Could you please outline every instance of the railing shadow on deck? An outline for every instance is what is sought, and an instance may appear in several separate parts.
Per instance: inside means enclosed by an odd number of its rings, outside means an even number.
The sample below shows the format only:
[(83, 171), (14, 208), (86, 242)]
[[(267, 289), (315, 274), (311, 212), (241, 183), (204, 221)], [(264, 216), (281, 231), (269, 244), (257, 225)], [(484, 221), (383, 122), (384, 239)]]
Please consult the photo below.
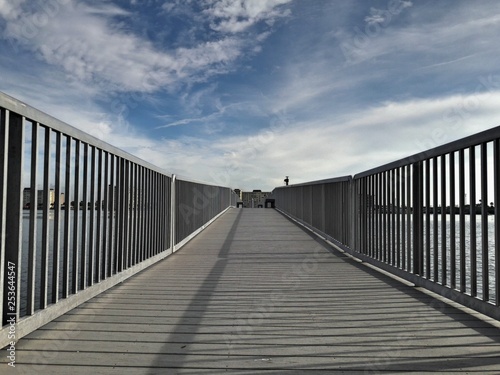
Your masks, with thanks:
[(0, 92), (0, 298), (0, 315), (2, 322), (0, 332), (0, 348), (17, 340), (89, 299), (176, 251), (229, 208), (236, 205), (237, 196), (231, 189), (178, 178), (153, 165), (108, 144)]
[[(193, 338), (197, 334), (196, 330), (189, 333), (184, 333), (184, 328), (185, 324), (194, 325), (197, 329), (200, 325), (202, 319), (203, 319), (212, 295), (219, 284), (219, 281), (229, 261), (228, 257), (230, 248), (235, 236), (236, 231), (243, 212), (243, 210), (239, 210), (234, 221), (228, 231), (226, 237), (223, 241), (215, 263), (201, 284), (202, 285), (194, 295), (174, 329), (168, 335), (169, 339), (165, 342), (173, 342), (177, 341), (177, 336), (182, 335), (182, 341), (189, 342), (194, 342)], [(158, 374), (158, 369), (164, 365), (162, 356), (158, 356), (157, 363), (151, 366), (151, 374)], [(176, 360), (182, 363), (184, 355), (181, 353), (176, 355)], [(194, 310), (200, 311), (194, 321), (194, 323), (191, 313)]]
[(323, 236), (350, 254), (404, 279), (496, 319), (500, 321), (500, 126), (355, 175), (276, 188), (272, 195), (278, 210), (292, 217), (302, 224)]

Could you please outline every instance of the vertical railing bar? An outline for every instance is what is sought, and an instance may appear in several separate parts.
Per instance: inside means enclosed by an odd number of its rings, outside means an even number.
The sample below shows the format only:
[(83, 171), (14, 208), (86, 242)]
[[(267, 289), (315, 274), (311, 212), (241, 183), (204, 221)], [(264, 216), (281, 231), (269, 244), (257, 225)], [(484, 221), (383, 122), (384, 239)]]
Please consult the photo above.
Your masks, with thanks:
[(133, 253), (134, 249), (134, 245), (133, 241), (134, 235), (135, 207), (135, 163), (131, 162), (130, 161), (129, 168), (129, 204), (128, 210), (129, 214), (128, 228), (129, 227), (127, 240), (128, 244), (128, 253), (127, 257), (128, 261), (125, 268), (130, 268), (134, 263)]
[(159, 239), (158, 204), (157, 200), (158, 176), (157, 172), (152, 171), (153, 180), (152, 183), (152, 211), (153, 245), (153, 250), (152, 255), (156, 255), (158, 252)]
[(23, 200), (23, 175), (25, 144), (25, 137), (26, 119), (19, 115), (8, 111), (4, 111), (5, 121), (4, 120), (6, 140), (5, 143), (6, 148), (5, 152), (7, 159), (4, 163), (7, 172), (5, 185), (7, 198), (5, 201), (5, 211), (2, 231), (9, 235), (9, 240), (2, 240), (5, 252), (3, 253), (4, 269), (3, 290), (0, 292), (8, 294), (9, 286), (14, 285), (15, 300), (14, 304), (7, 298), (3, 298), (3, 307), (2, 326), (13, 320), (16, 325), (20, 318), (21, 296), (21, 276), (24, 271), (22, 261), (23, 225), (23, 216), (22, 212)]
[(500, 140), (495, 138), (493, 149), (494, 155), (493, 159), (494, 185), (494, 224), (495, 236), (494, 234), (495, 242), (494, 254), (495, 264), (494, 271), (495, 285), (494, 289), (495, 299), (495, 305), (500, 307)]
[(158, 183), (156, 192), (158, 205), (158, 226), (159, 231), (158, 235), (159, 239), (158, 248), (158, 253), (161, 253), (164, 249), (163, 245), (164, 241), (163, 234), (164, 236), (164, 228), (163, 223), (164, 225), (163, 206), (163, 201), (162, 196), (164, 192), (163, 187), (163, 175), (158, 172)]
[(366, 212), (367, 216), (366, 223), (366, 248), (367, 254), (371, 256), (372, 242), (372, 233), (371, 228), (372, 230), (373, 216), (373, 202), (372, 197), (373, 197), (371, 181), (372, 183), (372, 176), (368, 176), (365, 178), (366, 196)]
[(465, 240), (465, 176), (465, 154), (464, 149), (460, 149), (459, 152), (459, 214), (460, 218), (459, 223), (460, 251), (460, 292), (464, 293), (467, 290), (466, 285), (466, 262), (465, 255), (466, 251)]
[(41, 275), (40, 296), (40, 308), (44, 310), (47, 306), (48, 286), (48, 274), (49, 252), (49, 214), (51, 206), (50, 178), (51, 142), (51, 129), (45, 126), (44, 163), (43, 172), (44, 170), (43, 184), (43, 200), (42, 227), (41, 265), (40, 270)]
[[(354, 230), (354, 241), (351, 245), (351, 249), (357, 249), (363, 254), (365, 254), (364, 244), (362, 238), (363, 238), (362, 234), (364, 213), (363, 203), (363, 179), (355, 180), (354, 179), (350, 182), (352, 183), (353, 193), (354, 207), (352, 219), (353, 219), (355, 223)], [(323, 194), (323, 228), (326, 232), (325, 218), (327, 209), (324, 196), (326, 187), (326, 185), (324, 185), (322, 190)]]
[[(173, 229), (172, 216), (172, 205), (173, 189), (172, 185), (173, 177), (172, 175), (168, 176), (167, 177), (167, 185), (168, 193), (166, 205), (167, 205), (167, 210), (165, 214), (167, 216), (168, 228), (165, 229), (169, 232), (168, 233), (167, 237), (168, 239), (167, 248), (170, 249), (170, 253), (173, 251), (172, 244)], [(282, 198), (278, 196), (276, 198), (276, 202), (277, 202), (279, 201), (277, 200)]]
[(363, 246), (365, 250), (365, 254), (370, 254), (370, 244), (369, 231), (370, 221), (371, 223), (370, 216), (370, 198), (369, 187), (370, 177), (363, 177), (362, 182), (363, 180), (363, 193), (364, 191), (363, 201)]
[(159, 232), (158, 227), (158, 219), (157, 215), (158, 211), (157, 192), (158, 174), (152, 170), (152, 191), (151, 189), (152, 195), (152, 200), (151, 211), (152, 219), (151, 217), (152, 223), (152, 228), (155, 230), (152, 234), (153, 240), (152, 255), (156, 255), (158, 252), (158, 236)]
[(456, 202), (455, 199), (455, 192), (456, 188), (455, 177), (455, 152), (451, 152), (449, 155), (449, 171), (450, 169), (449, 178), (449, 185), (450, 207), (450, 287), (455, 290), (456, 286), (456, 220), (455, 216), (456, 212), (455, 207)]
[(402, 207), (401, 202), (401, 170), (399, 166), (396, 170), (396, 175), (395, 177), (396, 183), (395, 187), (396, 191), (395, 211), (396, 211), (396, 253), (397, 257), (396, 262), (396, 267), (400, 268), (401, 266), (401, 212)]
[(371, 203), (372, 207), (371, 212), (371, 249), (370, 256), (376, 258), (376, 251), (377, 243), (376, 245), (377, 237), (377, 220), (378, 216), (377, 205), (377, 192), (376, 175), (371, 175), (370, 177), (371, 183), (370, 181), (371, 187)]
[[(171, 236), (170, 234), (171, 254), (175, 251), (177, 223), (176, 220), (176, 212), (178, 211), (177, 198), (178, 191), (176, 187), (177, 182), (175, 174), (173, 174), (170, 181), (170, 230)], [(281, 193), (284, 195), (286, 192)]]
[(400, 182), (401, 186), (401, 245), (402, 243), (401, 250), (401, 269), (407, 269), (406, 258), (407, 239), (406, 235), (407, 227), (406, 215), (408, 210), (406, 198), (406, 168), (404, 165), (401, 169), (401, 178)]
[(104, 168), (102, 192), (103, 196), (102, 207), (102, 217), (103, 221), (102, 228), (102, 248), (101, 252), (102, 256), (102, 259), (100, 263), (100, 272), (101, 276), (100, 279), (103, 280), (107, 278), (108, 274), (108, 270), (109, 256), (108, 251), (110, 240), (108, 237), (109, 233), (110, 215), (109, 207), (110, 205), (109, 189), (110, 167), (110, 156), (108, 152), (102, 151), (104, 154)]
[(149, 229), (153, 226), (152, 217), (152, 203), (153, 175), (152, 171), (149, 169), (146, 170), (148, 180), (147, 185), (148, 183), (147, 196), (147, 223), (146, 228), (147, 238), (146, 259), (148, 259), (152, 256), (153, 252), (153, 232)]
[(159, 176), (158, 196), (159, 202), (159, 218), (160, 226), (160, 244), (159, 251), (162, 252), (165, 250), (165, 238), (164, 203), (164, 198), (165, 192), (164, 177), (161, 173)]
[(27, 273), (27, 300), (26, 315), (33, 315), (35, 308), (36, 281), (37, 241), (37, 216), (38, 196), (37, 185), (38, 163), (38, 153), (39, 149), (38, 144), (38, 140), (39, 122), (32, 122), (31, 149), (30, 180), (30, 204), (29, 239)]
[(371, 193), (370, 202), (371, 206), (370, 217), (370, 256), (376, 258), (377, 241), (378, 225), (377, 227), (378, 214), (377, 203), (378, 205), (377, 190), (377, 175), (370, 175), (370, 195)]
[(125, 162), (125, 192), (124, 203), (125, 201), (124, 208), (124, 235), (123, 233), (124, 243), (123, 255), (122, 270), (129, 268), (128, 267), (130, 246), (129, 239), (129, 231), (130, 209), (131, 200), (130, 197), (130, 188), (131, 184), (130, 177), (130, 163), (127, 159)]
[(80, 255), (80, 271), (79, 290), (84, 290), (87, 286), (87, 256), (88, 258), (87, 249), (87, 231), (88, 227), (87, 223), (88, 219), (88, 162), (89, 154), (88, 150), (89, 146), (86, 142), (83, 145), (83, 165), (82, 188), (82, 199), (83, 203), (82, 210), (81, 242)]
[(62, 138), (60, 132), (56, 132), (56, 145), (55, 156), (54, 187), (55, 200), (54, 207), (54, 232), (52, 254), (53, 252), (52, 273), (52, 297), (51, 302), (56, 304), (59, 299), (59, 281), (60, 267), (59, 263), (60, 255), (60, 230), (61, 196), (61, 171), (62, 149)]
[(142, 211), (141, 202), (142, 189), (141, 170), (141, 166), (137, 164), (135, 173), (136, 175), (136, 203), (135, 226), (134, 253), (134, 261), (136, 264), (140, 262), (141, 237), (141, 209)]
[(433, 282), (439, 282), (439, 267), (438, 256), (439, 252), (438, 231), (439, 226), (438, 225), (438, 158), (437, 156), (432, 159), (432, 184), (433, 216), (433, 248), (432, 252), (433, 256)]
[(488, 232), (488, 193), (487, 148), (486, 142), (482, 143), (480, 148), (481, 156), (481, 197), (482, 201), (481, 208), (481, 234), (482, 242), (481, 240), (482, 250), (482, 299), (485, 301), (489, 301), (489, 255)]
[(140, 165), (135, 164), (134, 169), (134, 216), (133, 227), (134, 227), (132, 240), (133, 252), (133, 256), (132, 261), (134, 265), (138, 263), (138, 255), (139, 247), (138, 243), (139, 233), (139, 222), (140, 204), (139, 200), (140, 196), (140, 186), (139, 173)]
[(397, 266), (396, 257), (396, 199), (396, 180), (395, 182), (396, 174), (396, 170), (392, 168), (391, 173), (391, 200), (390, 204), (391, 222), (391, 263), (393, 266)]
[(89, 243), (89, 258), (88, 265), (89, 263), (88, 278), (88, 285), (90, 286), (94, 285), (95, 281), (96, 269), (95, 265), (96, 259), (96, 243), (95, 239), (97, 230), (96, 229), (96, 187), (96, 164), (97, 160), (96, 153), (97, 151), (95, 146), (91, 146), (91, 159), (90, 182), (90, 196), (89, 200), (90, 202)]
[(378, 173), (378, 185), (379, 211), (379, 228), (378, 226), (379, 231), (378, 235), (379, 239), (378, 244), (377, 259), (382, 261), (383, 257), (383, 239), (384, 235), (383, 220), (383, 199), (384, 195), (383, 186), (383, 182), (382, 173)]
[[(166, 205), (167, 209), (165, 213), (165, 214), (167, 218), (167, 225), (166, 229), (167, 233), (167, 244), (166, 242), (167, 249), (170, 249), (171, 245), (171, 238), (172, 232), (171, 228), (172, 226), (171, 219), (172, 221), (171, 212), (171, 199), (172, 193), (171, 176), (167, 176), (166, 182), (167, 186), (167, 194)], [(236, 208), (236, 204), (235, 202), (235, 206)]]
[(114, 235), (114, 226), (116, 226), (116, 207), (115, 200), (116, 202), (115, 193), (115, 165), (117, 158), (113, 154), (109, 154), (110, 161), (109, 190), (108, 194), (109, 214), (109, 224), (108, 229), (109, 231), (107, 263), (107, 275), (112, 277), (113, 273), (113, 265), (115, 261), (114, 254), (114, 246), (116, 239)]
[(380, 214), (379, 187), (379, 175), (375, 173), (374, 177), (374, 181), (375, 209), (375, 220), (374, 225), (375, 223), (374, 232), (374, 251), (373, 255), (375, 259), (379, 259), (379, 229), (380, 231), (379, 224)]
[(72, 267), (72, 280), (71, 291), (74, 295), (78, 292), (79, 270), (79, 241), (78, 241), (80, 225), (79, 220), (80, 198), (79, 194), (80, 186), (80, 161), (81, 157), (80, 152), (80, 146), (81, 142), (79, 139), (75, 139), (75, 155), (74, 198), (73, 232)]
[(141, 211), (140, 202), (141, 183), (140, 178), (140, 165), (136, 164), (135, 169), (135, 203), (134, 226), (134, 242), (133, 240), (134, 246), (134, 264), (137, 264), (139, 262), (140, 240), (140, 209)]
[(423, 230), (422, 221), (423, 217), (422, 213), (423, 183), (423, 163), (419, 162), (413, 164), (413, 231), (413, 242), (414, 246), (413, 251), (413, 273), (423, 276), (423, 246), (422, 242), (423, 238)]
[(431, 233), (430, 229), (431, 195), (431, 174), (430, 159), (425, 159), (425, 204), (426, 208), (425, 217), (425, 278), (430, 279), (431, 277)]
[(387, 245), (387, 241), (389, 229), (387, 223), (388, 200), (387, 199), (388, 190), (387, 181), (387, 171), (382, 173), (382, 211), (383, 215), (382, 218), (383, 222), (382, 227), (382, 241), (383, 239), (382, 248), (383, 249), (382, 260), (383, 262), (387, 262), (387, 254), (388, 250)]
[(117, 173), (117, 182), (119, 185), (117, 190), (119, 195), (117, 201), (118, 206), (117, 211), (117, 215), (116, 238), (117, 238), (115, 247), (116, 259), (114, 267), (116, 273), (121, 272), (123, 268), (124, 248), (124, 216), (125, 194), (125, 175), (124, 171), (125, 167), (125, 162), (124, 158), (119, 158)]
[(146, 208), (147, 202), (147, 169), (144, 167), (141, 168), (142, 182), (142, 187), (141, 200), (142, 204), (141, 215), (141, 246), (140, 261), (146, 260), (146, 255), (147, 237), (146, 233), (147, 207)]
[(156, 182), (156, 174), (154, 171), (150, 171), (150, 176), (151, 180), (150, 185), (150, 223), (149, 227), (150, 237), (150, 252), (149, 257), (156, 255), (157, 237), (158, 227), (157, 229), (156, 210), (155, 192)]
[(165, 192), (164, 179), (164, 175), (159, 173), (158, 175), (159, 183), (157, 195), (158, 195), (159, 213), (158, 211), (159, 217), (159, 232), (160, 236), (159, 253), (162, 253), (165, 249), (165, 230), (164, 199)]
[[(362, 179), (354, 180), (353, 178), (352, 182), (357, 190), (356, 201), (357, 206), (352, 214), (356, 219), (356, 240), (353, 249), (358, 249), (362, 254), (366, 254), (365, 231), (364, 233), (365, 227), (366, 210), (365, 199), (366, 196), (365, 191), (365, 178), (360, 178)], [(326, 214), (327, 216), (326, 197), (325, 199), (325, 207), (324, 211), (325, 217), (325, 222), (324, 226), (326, 232)], [(326, 192), (326, 186), (325, 189)]]
[(441, 229), (440, 227), (441, 235), (441, 281), (442, 285), (447, 285), (447, 242), (446, 219), (446, 160), (446, 155), (441, 155), (441, 171), (440, 169), (441, 185), (440, 187), (441, 191)]
[(476, 222), (476, 204), (475, 206), (476, 198), (476, 167), (475, 146), (471, 146), (469, 149), (469, 179), (470, 183), (469, 188), (470, 198), (469, 202), (470, 224), (470, 257), (471, 279), (471, 296), (477, 296), (477, 245)]
[(406, 172), (407, 177), (407, 207), (407, 268), (406, 268), (408, 272), (412, 272), (412, 247), (414, 247), (412, 240), (412, 209), (416, 209), (410, 206), (412, 203), (412, 194), (416, 194), (415, 193), (412, 188), (412, 175), (411, 164), (407, 164), (407, 174)]
[(141, 257), (141, 261), (146, 260), (147, 258), (147, 243), (148, 237), (146, 229), (147, 227), (147, 207), (148, 185), (148, 175), (147, 170), (144, 166), (142, 171), (143, 179), (143, 195), (142, 200), (143, 204), (142, 213), (142, 242)]
[[(9, 111), (0, 107), (0, 295), (4, 296), (6, 283), (4, 283), (5, 275), (8, 275), (8, 268), (5, 262), (6, 240), (6, 214), (7, 206), (8, 184), (7, 178), (9, 154), (8, 152), (9, 146)], [(4, 321), (4, 304), (5, 298), (1, 298), (4, 300), (0, 302), (0, 326), (2, 326)]]
[(146, 260), (148, 258), (149, 250), (149, 230), (148, 232), (149, 224), (149, 170), (146, 168), (144, 168), (144, 207), (143, 230), (143, 260)]
[(120, 265), (122, 260), (123, 232), (123, 191), (124, 183), (122, 179), (123, 177), (123, 169), (124, 161), (122, 157), (116, 157), (116, 180), (117, 188), (116, 186), (115, 213), (115, 241), (113, 251), (113, 255), (112, 274), (117, 274), (120, 270)]

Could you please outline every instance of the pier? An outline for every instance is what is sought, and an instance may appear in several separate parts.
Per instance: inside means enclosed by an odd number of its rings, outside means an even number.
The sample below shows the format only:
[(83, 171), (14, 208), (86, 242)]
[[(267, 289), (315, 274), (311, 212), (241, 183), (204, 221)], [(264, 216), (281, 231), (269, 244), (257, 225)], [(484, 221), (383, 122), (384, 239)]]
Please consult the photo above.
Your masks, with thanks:
[[(0, 94), (0, 289), (2, 318), (0, 372), (18, 374), (219, 374), (224, 372), (241, 374), (366, 373), (498, 373), (500, 368), (500, 240), (500, 127), (358, 174), (274, 188), (271, 198), (276, 208), (238, 208), (238, 198), (230, 187), (181, 178), (106, 144), (15, 99)], [(37, 194), (47, 203), (50, 191), (89, 209), (66, 209), (60, 199), (39, 207)], [(32, 189), (28, 210), (23, 195), (25, 175), (33, 186), (42, 181), (42, 189)], [(476, 216), (466, 212), (466, 194), (471, 202), (480, 201)], [(440, 210), (427, 207), (450, 207)]]
[(331, 373), (338, 370), (347, 373), (407, 372), (474, 373), (497, 373), (500, 366), (500, 330), (471, 313), (438, 299), (409, 284), (382, 274), (336, 249), (274, 210), (256, 209), (231, 209), (177, 253), (85, 303), (22, 339), (17, 346), (17, 360), (19, 369), (32, 365), (49, 374), (154, 374), (177, 373), (183, 374), (258, 373)]

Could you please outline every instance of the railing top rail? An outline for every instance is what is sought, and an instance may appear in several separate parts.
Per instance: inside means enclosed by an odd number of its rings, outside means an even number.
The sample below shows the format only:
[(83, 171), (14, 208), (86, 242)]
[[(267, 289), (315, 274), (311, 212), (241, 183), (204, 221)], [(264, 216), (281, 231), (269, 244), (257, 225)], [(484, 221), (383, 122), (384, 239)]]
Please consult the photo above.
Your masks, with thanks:
[(172, 175), (163, 169), (103, 141), (72, 126), (18, 100), (0, 91), (0, 107), (25, 117), (27, 120), (39, 123), (41, 125), (62, 133), (105, 151), (133, 162), (152, 170), (165, 175), (171, 176)]
[(352, 179), (359, 179), (371, 175), (395, 169), (403, 166), (410, 165), (416, 162), (423, 161), (427, 159), (444, 155), (470, 147), (478, 145), (485, 142), (489, 142), (500, 138), (500, 125), (482, 132), (433, 148), (390, 163), (356, 174)]
[(312, 185), (316, 185), (330, 183), (346, 182), (352, 180), (352, 176), (349, 175), (327, 179), (319, 180), (315, 181), (307, 182), (285, 186), (276, 187), (275, 190), (278, 189), (284, 189), (294, 187), (307, 186)]
[(229, 187), (221, 184), (211, 183), (206, 182), (192, 178), (177, 174), (175, 174), (176, 180), (181, 181), (209, 186), (216, 187), (224, 188)]

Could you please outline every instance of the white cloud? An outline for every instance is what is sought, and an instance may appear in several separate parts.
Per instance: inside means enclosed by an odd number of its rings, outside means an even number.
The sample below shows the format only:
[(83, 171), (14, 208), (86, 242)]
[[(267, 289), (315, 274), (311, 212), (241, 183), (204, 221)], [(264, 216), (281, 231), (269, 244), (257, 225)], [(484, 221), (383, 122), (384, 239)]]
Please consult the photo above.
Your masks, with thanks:
[(261, 0), (257, 1), (251, 0), (206, 0), (206, 4), (210, 7), (203, 12), (212, 20), (211, 27), (215, 30), (223, 32), (236, 33), (243, 32), (258, 22), (265, 21), (269, 24), (272, 24), (276, 18), (284, 17), (290, 15), (289, 9), (282, 9), (278, 7), (292, 1), (290, 0)]
[(174, 150), (173, 159), (164, 158), (164, 163), (172, 163), (166, 169), (178, 168), (191, 173), (201, 179), (209, 181), (216, 175), (225, 177), (232, 187), (272, 189), (273, 185), (280, 185), (285, 175), (290, 175), (294, 183), (357, 173), (432, 148), (495, 126), (500, 122), (500, 110), (497, 104), (500, 99), (500, 90), (464, 96), (451, 96), (438, 99), (426, 99), (384, 103), (378, 106), (354, 113), (349, 117), (340, 119), (333, 115), (318, 114), (317, 119), (310, 119), (306, 122), (295, 122), (285, 119), (253, 136), (232, 136), (215, 141), (187, 141), (180, 145), (174, 141), (164, 148)]
[[(41, 59), (53, 66), (62, 68), (70, 78), (85, 82), (90, 85), (98, 86), (107, 91), (129, 91), (148, 92), (175, 87), (181, 82), (192, 82), (203, 81), (211, 76), (225, 73), (233, 69), (233, 64), (257, 41), (221, 35), (215, 40), (201, 41), (193, 46), (181, 47), (171, 50), (160, 50), (149, 41), (124, 29), (114, 21), (116, 17), (132, 17), (134, 15), (113, 4), (90, 5), (72, 0), (53, 2), (50, 8), (38, 2), (28, 5), (20, 0), (15, 3), (0, 2), (0, 14), (6, 21), (6, 35), (10, 40), (14, 40), (25, 48), (36, 52)], [(282, 13), (272, 10), (285, 0), (256, 2), (261, 5), (244, 4), (245, 13), (252, 24), (275, 17)], [(207, 11), (225, 19), (220, 3), (215, 1)]]

